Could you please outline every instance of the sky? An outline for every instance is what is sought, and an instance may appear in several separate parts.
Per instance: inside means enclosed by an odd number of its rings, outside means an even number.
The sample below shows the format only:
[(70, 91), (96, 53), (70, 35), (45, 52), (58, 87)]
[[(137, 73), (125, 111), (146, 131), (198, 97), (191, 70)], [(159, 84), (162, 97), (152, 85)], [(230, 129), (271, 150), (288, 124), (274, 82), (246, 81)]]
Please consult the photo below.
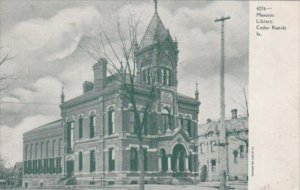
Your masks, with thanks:
[[(5, 159), (11, 165), (22, 160), (22, 137), (23, 133), (46, 123), (60, 118), (59, 105), (60, 101), (61, 87), (64, 85), (66, 100), (76, 97), (82, 93), (82, 83), (87, 80), (93, 81), (92, 66), (96, 61), (82, 51), (81, 44), (90, 43), (99, 33), (100, 24), (113, 36), (116, 32), (114, 22), (118, 19), (123, 23), (127, 22), (129, 12), (142, 19), (139, 31), (139, 39), (141, 38), (154, 12), (154, 4), (152, 0), (134, 1), (96, 1), (92, 0), (78, 1), (46, 1), (28, 0), (24, 1), (10, 0), (0, 1), (1, 23), (1, 43), (2, 49), (0, 56), (9, 51), (14, 58), (1, 67), (0, 75), (14, 75), (13, 79), (4, 82), (9, 91), (0, 94), (0, 156)], [(225, 72), (226, 117), (230, 118), (230, 109), (237, 108), (241, 116), (246, 113), (241, 106), (245, 104), (242, 88), (248, 89), (248, 34), (248, 2), (240, 1), (200, 1), (160, 0), (158, 4), (158, 12), (166, 28), (170, 30), (173, 39), (177, 39), (179, 48), (178, 81), (178, 92), (194, 97), (196, 81), (198, 83), (200, 102), (199, 124), (204, 123), (208, 117), (217, 121), (219, 117), (219, 75), (220, 53), (220, 24), (213, 21), (222, 16), (231, 16), (230, 20), (226, 21), (225, 28), (226, 65)]]

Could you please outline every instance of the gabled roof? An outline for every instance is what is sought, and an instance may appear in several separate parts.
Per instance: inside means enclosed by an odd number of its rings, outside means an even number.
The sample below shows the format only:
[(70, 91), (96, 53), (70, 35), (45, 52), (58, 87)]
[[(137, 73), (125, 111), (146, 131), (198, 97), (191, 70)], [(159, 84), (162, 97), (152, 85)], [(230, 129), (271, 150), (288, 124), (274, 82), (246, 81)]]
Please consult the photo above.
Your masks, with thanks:
[[(226, 127), (226, 131), (228, 132), (233, 131), (241, 131), (248, 130), (248, 119), (246, 118), (238, 118), (236, 119), (226, 120), (225, 123)], [(200, 125), (199, 124), (198, 131), (198, 135), (200, 135), (200, 136), (208, 134), (210, 132), (215, 132), (219, 130), (219, 121), (211, 121), (211, 122)]]
[(58, 128), (61, 126), (61, 122), (62, 120), (60, 119), (49, 123), (33, 129), (28, 131), (23, 134), (25, 135), (29, 135), (31, 133), (43, 130), (53, 128), (51, 129), (55, 128), (59, 127)]
[(149, 46), (157, 42), (162, 42), (169, 34), (168, 30), (166, 29), (159, 16), (157, 12), (155, 12), (151, 20), (143, 37), (139, 46), (139, 49)]

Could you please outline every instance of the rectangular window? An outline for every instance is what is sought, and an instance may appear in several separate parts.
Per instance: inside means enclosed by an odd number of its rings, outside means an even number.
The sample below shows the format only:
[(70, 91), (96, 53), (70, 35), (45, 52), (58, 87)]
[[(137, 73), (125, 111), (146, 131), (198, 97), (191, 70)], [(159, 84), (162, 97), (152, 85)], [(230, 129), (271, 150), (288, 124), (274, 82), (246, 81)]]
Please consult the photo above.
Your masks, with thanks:
[(203, 154), (204, 154), (204, 143), (201, 143), (200, 146), (200, 153)]
[(211, 152), (215, 152), (215, 141), (212, 141), (211, 144)]
[(114, 110), (110, 111), (108, 113), (108, 121), (109, 119), (108, 123), (109, 127), (108, 134), (110, 135), (115, 133), (115, 114)]
[(244, 158), (245, 154), (244, 156), (244, 146), (242, 145), (240, 145), (240, 158)]
[(161, 83), (164, 84), (165, 84), (165, 70), (163, 69), (161, 69)]
[(138, 171), (138, 155), (137, 148), (131, 148), (130, 151), (130, 170), (133, 171)]
[(134, 122), (134, 115), (133, 111), (129, 111), (128, 118), (129, 116), (129, 131), (132, 135), (133, 134), (135, 133), (135, 129), (134, 125), (135, 127)]
[(79, 152), (79, 171), (82, 171), (83, 169), (83, 153), (81, 152)]
[(236, 151), (233, 152), (234, 158), (234, 162), (235, 164), (238, 163), (238, 152)]
[(53, 172), (54, 164), (53, 160), (54, 162), (53, 158), (50, 158), (50, 171), (49, 171), (51, 175)]
[(36, 143), (35, 146), (34, 154), (34, 158), (37, 159), (37, 153), (38, 147), (38, 143)]
[(61, 145), (62, 139), (59, 139), (58, 146), (58, 155), (61, 156)]
[(90, 138), (94, 138), (95, 134), (95, 128), (96, 120), (96, 116), (91, 116), (90, 119)]
[(78, 122), (79, 126), (79, 136), (78, 136), (80, 140), (83, 136), (83, 119), (80, 117)]
[(56, 163), (57, 168), (56, 169), (56, 173), (61, 173), (62, 172), (61, 161), (61, 157), (58, 157), (57, 159), (56, 157), (56, 161), (57, 165)]
[(187, 119), (187, 131), (190, 138), (192, 134), (192, 121), (189, 119)]
[(170, 71), (171, 70), (167, 69), (165, 71), (165, 85), (170, 86)]
[(212, 172), (216, 172), (216, 160), (211, 160), (211, 170)]
[(52, 157), (54, 157), (55, 153), (55, 140), (53, 140), (52, 143)]
[(44, 159), (44, 174), (48, 173), (48, 159)]
[[(140, 112), (140, 120), (143, 130), (143, 134), (146, 135), (147, 135), (147, 131), (148, 133), (147, 128), (147, 117), (148, 116), (144, 117), (145, 116), (144, 112)], [(145, 121), (142, 120), (146, 119), (145, 120)]]
[(143, 79), (143, 83), (145, 84), (147, 81), (147, 70), (145, 69), (142, 71), (143, 75), (142, 73), (143, 77), (142, 75)]
[(112, 148), (110, 148), (109, 151), (109, 171), (114, 171), (115, 169), (115, 150)]
[(32, 158), (32, 153), (33, 149), (32, 151), (33, 147), (33, 144), (31, 144), (30, 149), (30, 161)]
[(147, 81), (148, 85), (150, 85), (152, 81), (151, 80), (151, 74), (150, 67), (147, 71)]
[(144, 161), (144, 171), (147, 171), (148, 169), (148, 164), (147, 153), (147, 149), (143, 149), (143, 155), (144, 159), (143, 157)]
[(44, 142), (41, 143), (40, 152), (40, 157), (42, 160), (43, 156), (43, 150)]
[(91, 150), (90, 153), (90, 172), (94, 172), (96, 168), (95, 152), (95, 151), (96, 150)]

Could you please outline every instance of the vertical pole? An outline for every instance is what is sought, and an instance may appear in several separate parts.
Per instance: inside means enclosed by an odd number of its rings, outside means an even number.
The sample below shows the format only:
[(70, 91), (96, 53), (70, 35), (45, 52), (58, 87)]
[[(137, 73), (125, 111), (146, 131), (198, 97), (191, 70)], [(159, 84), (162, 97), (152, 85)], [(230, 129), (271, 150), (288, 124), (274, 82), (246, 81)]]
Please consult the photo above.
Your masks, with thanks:
[(220, 190), (225, 190), (226, 188), (226, 178), (227, 172), (226, 174), (227, 166), (227, 158), (226, 154), (227, 144), (226, 136), (225, 115), (225, 71), (224, 73), (225, 67), (225, 41), (224, 37), (225, 33), (224, 28), (224, 21), (228, 19), (230, 19), (230, 17), (223, 17), (214, 21), (217, 22), (221, 21), (221, 50), (220, 71), (220, 127), (219, 148), (220, 148), (219, 155), (220, 155), (219, 162), (219, 168), (220, 186)]

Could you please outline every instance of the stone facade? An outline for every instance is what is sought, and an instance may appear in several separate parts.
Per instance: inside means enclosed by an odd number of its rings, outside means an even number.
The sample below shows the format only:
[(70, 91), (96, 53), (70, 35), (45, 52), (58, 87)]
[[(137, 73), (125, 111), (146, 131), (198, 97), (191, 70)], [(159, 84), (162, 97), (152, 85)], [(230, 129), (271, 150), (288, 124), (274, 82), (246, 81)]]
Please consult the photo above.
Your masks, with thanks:
[[(94, 82), (84, 82), (83, 87), (83, 94), (70, 100), (65, 101), (64, 93), (61, 97), (61, 120), (29, 132), (24, 135), (24, 149), (39, 141), (38, 133), (43, 133), (44, 128), (54, 128), (60, 131), (52, 137), (48, 132), (49, 141), (63, 139), (63, 145), (61, 149), (63, 155), (55, 153), (54, 157), (61, 158), (61, 170), (56, 174), (45, 174), (49, 181), (49, 185), (56, 183), (60, 180), (75, 177), (78, 185), (91, 184), (137, 183), (139, 178), (138, 159), (138, 138), (131, 103), (124, 95), (125, 91), (118, 79), (118, 75), (107, 76), (107, 59), (101, 59), (93, 66), (94, 74)], [(138, 46), (137, 42), (134, 53), (137, 64), (137, 71), (135, 79), (135, 95), (136, 103), (140, 112), (140, 118), (146, 117), (143, 132), (143, 142), (145, 179), (146, 183), (161, 183), (170, 182), (173, 177), (189, 177), (198, 175), (197, 123), (200, 104), (197, 91), (195, 98), (182, 95), (177, 92), (177, 69), (178, 53), (177, 42), (172, 39), (169, 32), (163, 24), (157, 12), (155, 12), (142, 40)], [(37, 186), (44, 180), (44, 174), (33, 175), (26, 174), (22, 185)], [(150, 109), (144, 113), (146, 102), (151, 104)], [(24, 152), (24, 162), (28, 160), (28, 154)], [(150, 90), (151, 86), (155, 87), (154, 91)], [(45, 141), (46, 137), (40, 140)]]
[(24, 133), (23, 138), (23, 180), (22, 178), (23, 187), (42, 187), (56, 184), (57, 182), (63, 175), (62, 169), (64, 164), (63, 160), (64, 150), (63, 152), (64, 143), (63, 130), (61, 120), (58, 120), (53, 122), (39, 127), (35, 129), (28, 132)]
[[(227, 174), (228, 180), (248, 180), (248, 144), (248, 118), (237, 118), (237, 111), (235, 108), (232, 112), (232, 118), (225, 123), (226, 127), (226, 133), (228, 145), (227, 148), (227, 156), (228, 160), (227, 165)], [(218, 131), (219, 122), (213, 121), (208, 119), (206, 124), (200, 125), (199, 128), (198, 148), (200, 181), (219, 181), (219, 172), (218, 168), (219, 162), (219, 150), (218, 141), (219, 129)]]

